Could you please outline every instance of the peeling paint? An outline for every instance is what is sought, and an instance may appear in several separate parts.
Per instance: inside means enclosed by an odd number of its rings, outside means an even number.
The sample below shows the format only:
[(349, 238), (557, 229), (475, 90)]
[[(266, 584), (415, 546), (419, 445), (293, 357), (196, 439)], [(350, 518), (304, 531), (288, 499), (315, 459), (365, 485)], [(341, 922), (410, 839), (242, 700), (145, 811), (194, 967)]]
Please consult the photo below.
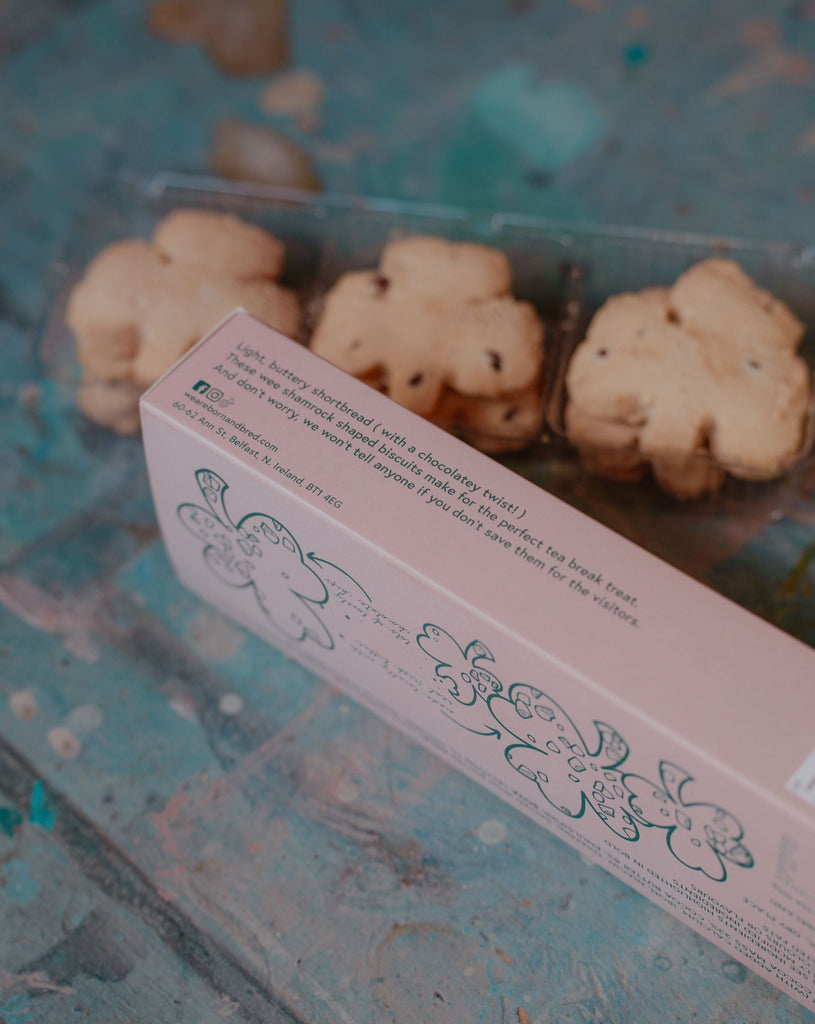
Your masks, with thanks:
[(2, 575), (0, 579), (0, 603), (30, 626), (43, 632), (62, 636), (66, 648), (84, 661), (93, 662), (99, 659), (99, 650), (90, 635), (102, 601), (101, 595), (91, 599), (78, 597), (73, 593), (64, 599), (56, 597), (22, 577)]
[(22, 993), (57, 993), (70, 995), (74, 992), (71, 987), (51, 980), (44, 971), (35, 971), (24, 973), (14, 974), (0, 967), (0, 995), (7, 998)]
[(30, 690), (24, 689), (15, 692), (9, 695), (8, 702), (10, 709), (15, 716), (25, 721), (33, 720), (39, 713), (39, 707), (35, 698)]
[(52, 749), (61, 757), (70, 760), (75, 759), (81, 752), (82, 746), (79, 740), (65, 727), (59, 726), (48, 731), (47, 738), (48, 742)]
[(803, 85), (811, 79), (813, 74), (813, 62), (808, 56), (774, 45), (761, 51), (747, 60), (732, 72), (721, 79), (707, 91), (707, 100), (718, 101), (739, 96), (770, 85), (779, 81), (790, 84)]

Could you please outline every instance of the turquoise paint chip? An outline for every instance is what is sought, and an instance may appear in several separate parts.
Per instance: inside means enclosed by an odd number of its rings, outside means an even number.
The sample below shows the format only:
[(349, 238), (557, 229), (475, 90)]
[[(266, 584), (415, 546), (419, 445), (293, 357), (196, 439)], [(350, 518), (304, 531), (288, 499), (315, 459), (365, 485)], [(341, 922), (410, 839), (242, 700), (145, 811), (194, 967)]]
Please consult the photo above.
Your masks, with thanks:
[(31, 998), (27, 992), (13, 994), (8, 1001), (0, 1003), (0, 1011), (3, 1015), (2, 1019), (5, 1024), (31, 1024), (33, 1018), (32, 1013)]
[(472, 96), (471, 111), (492, 136), (515, 151), (531, 167), (544, 172), (555, 172), (578, 159), (603, 133), (606, 121), (599, 104), (581, 85), (561, 80), (541, 80), (530, 65), (516, 64), (500, 69), (484, 80)]
[(624, 54), (624, 58), (626, 63), (633, 66), (641, 64), (648, 58), (648, 52), (645, 46), (641, 44), (632, 44), (625, 49)]
[(22, 816), (16, 809), (4, 807), (0, 809), (0, 830), (9, 837), (13, 837), (15, 828), (22, 824), (23, 820)]
[(49, 806), (42, 782), (38, 781), (34, 786), (32, 792), (29, 817), (30, 822), (43, 828), (47, 831), (51, 830), (54, 824), (56, 815), (54, 810)]

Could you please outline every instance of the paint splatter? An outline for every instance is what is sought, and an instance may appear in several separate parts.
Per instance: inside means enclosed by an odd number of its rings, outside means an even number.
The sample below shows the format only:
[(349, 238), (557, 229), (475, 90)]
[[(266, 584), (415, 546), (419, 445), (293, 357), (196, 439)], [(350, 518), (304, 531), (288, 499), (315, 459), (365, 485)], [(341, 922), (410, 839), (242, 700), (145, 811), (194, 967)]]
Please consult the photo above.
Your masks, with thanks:
[(69, 760), (73, 760), (78, 756), (82, 749), (80, 741), (66, 728), (61, 725), (50, 730), (47, 735), (48, 743), (59, 756)]
[(483, 822), (479, 827), (477, 831), (477, 835), (480, 841), (486, 845), (494, 845), (500, 843), (506, 838), (507, 832), (507, 828), (503, 822), (494, 819), (490, 819)]
[(42, 782), (38, 780), (35, 784), (32, 790), (30, 806), (29, 819), (31, 823), (39, 826), (48, 831), (52, 829), (55, 821), (56, 815), (55, 811), (50, 807)]
[(84, 736), (96, 729), (101, 725), (103, 718), (101, 710), (97, 705), (87, 704), (75, 708), (66, 718), (64, 724), (66, 728), (78, 736)]
[(766, 27), (762, 30), (756, 26), (753, 31), (753, 36), (747, 40), (755, 47), (757, 52), (728, 75), (716, 83), (707, 91), (707, 99), (715, 101), (742, 95), (780, 81), (788, 84), (801, 85), (809, 81), (813, 74), (813, 61), (805, 54), (785, 49), (776, 42), (774, 34), (770, 34)]
[(629, 10), (625, 17), (625, 24), (631, 31), (638, 31), (648, 27), (651, 23), (652, 17), (651, 13), (647, 8), (641, 7), (634, 7)]
[(56, 597), (22, 577), (5, 575), (0, 577), (0, 603), (30, 626), (45, 633), (60, 635), (66, 648), (81, 659), (91, 663), (99, 659), (99, 651), (91, 636), (100, 616), (103, 599), (101, 593), (88, 598), (79, 598), (74, 594), (62, 598)]
[(225, 618), (205, 609), (195, 616), (188, 627), (187, 635), (199, 654), (210, 661), (221, 663), (230, 660), (238, 654), (244, 642), (244, 633)]
[(24, 993), (51, 992), (65, 994), (72, 994), (73, 990), (68, 986), (61, 985), (53, 981), (42, 971), (36, 971), (17, 974), (13, 974), (0, 967), (0, 995), (7, 997)]
[(624, 60), (626, 64), (633, 67), (643, 64), (648, 59), (648, 51), (644, 44), (640, 43), (633, 43), (626, 47), (623, 54)]
[(192, 699), (187, 694), (177, 694), (172, 697), (169, 703), (172, 710), (188, 722), (195, 723), (199, 721), (197, 713)]
[(225, 1018), (231, 1017), (240, 1010), (240, 1004), (230, 998), (226, 995), (221, 995), (221, 1005), (218, 1012), (220, 1017)]
[(274, 78), (261, 93), (260, 106), (265, 112), (291, 116), (303, 131), (314, 131), (320, 126), (320, 110), (323, 99), (323, 84), (317, 76), (306, 71), (293, 71)]
[(185, 43), (193, 41), (201, 45), (212, 62), (226, 74), (242, 76), (267, 72), (286, 65), (289, 55), (286, 0), (197, 0), (193, 3), (179, 3), (174, 0), (153, 0), (148, 9), (147, 22), (149, 30), (159, 38)]
[(21, 825), (23, 821), (22, 815), (14, 808), (0, 807), (0, 831), (12, 839), (15, 829)]
[(579, 84), (560, 80), (540, 80), (531, 66), (524, 64), (512, 64), (501, 69), (484, 80), (474, 94), (471, 102), (473, 113), (489, 133), (519, 154), (528, 166), (542, 172), (556, 172), (577, 160), (600, 136), (605, 124), (605, 118), (594, 98)]
[(223, 695), (220, 699), (218, 705), (219, 709), (224, 715), (231, 716), (237, 715), (244, 708), (243, 699), (237, 694), (233, 693), (229, 693)]
[(263, 183), (315, 191), (321, 189), (321, 182), (308, 153), (280, 132), (266, 126), (250, 124), (236, 119), (228, 118), (219, 121), (214, 130), (210, 161), (210, 168), (220, 176), (233, 180)]
[(25, 721), (29, 721), (35, 718), (39, 712), (39, 707), (32, 693), (28, 690), (20, 690), (9, 695), (8, 702), (10, 709), (15, 716)]
[(727, 979), (737, 984), (742, 984), (748, 979), (748, 973), (745, 967), (741, 964), (732, 960), (724, 960), (721, 966), (721, 972)]

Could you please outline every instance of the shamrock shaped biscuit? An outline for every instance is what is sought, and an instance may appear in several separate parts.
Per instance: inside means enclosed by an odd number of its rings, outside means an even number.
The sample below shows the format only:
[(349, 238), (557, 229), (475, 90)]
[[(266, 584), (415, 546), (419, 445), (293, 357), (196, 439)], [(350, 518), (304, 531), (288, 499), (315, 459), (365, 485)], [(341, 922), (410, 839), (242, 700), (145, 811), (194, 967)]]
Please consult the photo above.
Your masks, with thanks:
[(223, 318), (239, 306), (288, 336), (298, 333), (300, 313), (296, 296), (275, 282), (283, 265), (283, 244), (261, 228), (230, 215), (201, 210), (174, 210), (157, 225), (151, 242), (130, 238), (110, 244), (91, 262), (70, 296), (66, 319), (76, 338), (78, 360), (84, 374), (77, 398), (81, 410), (92, 419), (125, 434), (138, 431), (138, 396)]
[(511, 294), (511, 269), (504, 253), (475, 243), (455, 243), (429, 236), (415, 236), (389, 244), (383, 252), (378, 270), (346, 273), (329, 292), (309, 345), (315, 352), (347, 372), (383, 389), (392, 399), (419, 414), (429, 417), (437, 410), (448, 388), (460, 395), (489, 400), (536, 387), (543, 366), (543, 326), (531, 304), (518, 301)]
[(677, 279), (670, 293), (671, 316), (687, 330), (698, 335), (730, 336), (739, 339), (745, 350), (755, 347), (756, 351), (778, 349), (796, 351), (803, 335), (804, 326), (786, 305), (767, 291), (757, 286), (736, 262), (724, 259), (707, 259), (691, 267)]
[(466, 396), (449, 389), (445, 391), (429, 419), (438, 426), (454, 434), (485, 453), (497, 454), (521, 450), (540, 437), (543, 425), (544, 405), (542, 389), (538, 383), (531, 387), (492, 398)]
[(657, 288), (614, 296), (595, 314), (584, 341), (576, 349), (567, 373), (566, 429), (589, 468), (617, 479), (636, 479), (650, 466), (661, 487), (679, 497), (694, 497), (719, 486), (726, 472), (745, 479), (766, 480), (782, 473), (800, 453), (804, 440), (811, 393), (810, 376), (805, 363), (796, 353), (804, 328), (786, 306), (756, 286), (734, 262), (716, 259), (700, 262), (680, 277), (672, 289)]

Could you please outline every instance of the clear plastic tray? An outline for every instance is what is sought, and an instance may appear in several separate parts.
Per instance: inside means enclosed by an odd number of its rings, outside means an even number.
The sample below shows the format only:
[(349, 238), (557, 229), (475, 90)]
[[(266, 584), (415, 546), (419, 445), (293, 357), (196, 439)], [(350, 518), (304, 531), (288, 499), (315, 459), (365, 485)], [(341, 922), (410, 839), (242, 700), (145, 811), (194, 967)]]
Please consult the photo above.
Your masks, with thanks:
[(306, 342), (326, 290), (348, 269), (375, 267), (384, 244), (395, 238), (420, 233), (485, 243), (504, 250), (512, 263), (516, 295), (533, 303), (546, 323), (546, 434), (524, 451), (498, 457), (517, 472), (691, 572), (698, 568), (700, 543), (718, 545), (720, 554), (761, 525), (793, 510), (808, 518), (809, 490), (815, 483), (809, 437), (798, 461), (782, 478), (761, 484), (730, 480), (712, 496), (690, 503), (677, 502), (650, 483), (613, 483), (591, 475), (582, 465), (562, 433), (563, 383), (568, 360), (594, 310), (611, 294), (671, 283), (689, 265), (712, 254), (732, 257), (762, 286), (787, 303), (808, 327), (801, 354), (815, 367), (815, 247), (801, 249), (787, 244), (574, 223), (502, 213), (486, 213), (409, 202), (324, 196), (169, 173), (151, 177), (127, 176), (97, 192), (93, 204), (78, 217), (56, 270), (56, 299), (41, 339), (45, 364), (66, 381), (79, 374), (73, 359), (73, 341), (64, 322), (64, 299), (90, 259), (111, 241), (125, 237), (148, 236), (161, 216), (179, 206), (225, 210), (263, 225), (286, 243), (287, 258), (284, 282), (299, 294), (306, 313), (302, 342)]

